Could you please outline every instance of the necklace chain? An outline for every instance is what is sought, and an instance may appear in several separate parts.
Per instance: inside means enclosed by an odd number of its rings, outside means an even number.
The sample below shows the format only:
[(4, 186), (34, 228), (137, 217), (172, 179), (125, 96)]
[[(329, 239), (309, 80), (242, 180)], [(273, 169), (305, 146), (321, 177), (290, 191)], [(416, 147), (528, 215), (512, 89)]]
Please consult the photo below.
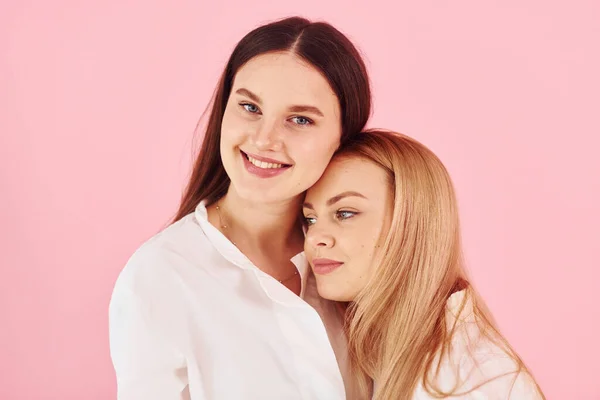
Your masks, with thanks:
[[(219, 224), (221, 228), (221, 230), (223, 234), (233, 245), (237, 247), (237, 244), (232, 240), (230, 238), (226, 232), (229, 228), (229, 226), (226, 221), (223, 217), (221, 211), (221, 207), (219, 202), (217, 202), (216, 207), (219, 219)], [(296, 267), (294, 273), (290, 276), (284, 279), (278, 279), (279, 282), (282, 283), (289, 281), (297, 275), (298, 275), (298, 271)]]

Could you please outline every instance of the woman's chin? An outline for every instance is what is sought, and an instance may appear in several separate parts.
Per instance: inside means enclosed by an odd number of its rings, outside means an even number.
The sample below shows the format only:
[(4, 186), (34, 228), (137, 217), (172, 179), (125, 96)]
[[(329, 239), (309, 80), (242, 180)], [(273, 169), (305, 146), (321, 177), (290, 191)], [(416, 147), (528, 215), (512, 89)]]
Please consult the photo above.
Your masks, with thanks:
[(343, 285), (335, 282), (336, 281), (328, 281), (325, 279), (321, 279), (317, 278), (317, 289), (320, 296), (325, 299), (333, 301), (346, 302), (352, 301), (355, 297), (354, 293)]

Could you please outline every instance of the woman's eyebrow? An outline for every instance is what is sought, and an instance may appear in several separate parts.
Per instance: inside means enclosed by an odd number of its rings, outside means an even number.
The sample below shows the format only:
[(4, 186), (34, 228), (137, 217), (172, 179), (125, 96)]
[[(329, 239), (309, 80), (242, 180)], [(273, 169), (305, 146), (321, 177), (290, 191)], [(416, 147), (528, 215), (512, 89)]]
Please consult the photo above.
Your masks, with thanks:
[[(301, 113), (306, 112), (314, 114), (321, 117), (324, 117), (324, 114), (318, 107), (310, 105), (294, 105), (289, 107), (289, 111), (296, 113)], [(249, 98), (253, 101), (262, 106), (262, 102), (260, 97), (251, 91), (245, 88), (237, 89), (235, 93)]]
[(259, 96), (249, 90), (244, 88), (241, 88), (237, 90), (236, 89), (236, 93), (247, 97), (254, 101), (260, 105), (262, 102)]
[[(355, 191), (347, 191), (342, 193), (341, 193), (331, 198), (326, 202), (327, 206), (330, 206), (343, 199), (343, 198), (350, 197), (359, 197), (365, 199), (367, 199), (367, 197), (360, 193)], [(305, 208), (309, 209), (314, 210), (314, 206), (310, 203), (306, 202), (304, 202), (302, 206)]]
[(312, 113), (318, 116), (323, 117), (324, 117), (324, 115), (321, 111), (321, 110), (314, 106), (306, 105), (294, 105), (296, 106), (292, 106), (288, 109), (292, 112), (299, 113), (307, 112)]

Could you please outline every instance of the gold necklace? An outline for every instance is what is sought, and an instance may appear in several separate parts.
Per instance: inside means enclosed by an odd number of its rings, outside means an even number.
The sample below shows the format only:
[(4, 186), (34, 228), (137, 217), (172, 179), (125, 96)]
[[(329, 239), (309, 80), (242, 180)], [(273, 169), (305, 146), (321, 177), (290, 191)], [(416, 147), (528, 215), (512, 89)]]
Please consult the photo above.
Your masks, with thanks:
[[(219, 224), (221, 228), (221, 230), (223, 234), (233, 245), (237, 247), (236, 243), (232, 240), (230, 238), (225, 232), (229, 227), (226, 221), (223, 217), (221, 213), (221, 209), (220, 204), (221, 203), (217, 202), (216, 207), (219, 219)], [(298, 271), (296, 267), (294, 273), (290, 276), (284, 279), (278, 279), (278, 282), (282, 283), (290, 280), (295, 277), (298, 273)]]

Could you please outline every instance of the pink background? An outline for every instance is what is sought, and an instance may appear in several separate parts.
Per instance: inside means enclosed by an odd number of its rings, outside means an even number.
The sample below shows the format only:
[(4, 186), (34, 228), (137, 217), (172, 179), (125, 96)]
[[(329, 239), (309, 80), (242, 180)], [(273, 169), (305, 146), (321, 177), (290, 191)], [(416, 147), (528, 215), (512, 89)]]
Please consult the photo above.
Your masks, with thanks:
[(371, 125), (399, 130), (424, 141), (444, 159), (456, 182), (462, 209), (466, 255), (474, 277), (505, 333), (535, 373), (549, 399), (600, 399), (600, 286), (599, 239), (600, 169), (598, 160), (600, 92), (600, 1), (372, 1), (352, 6), (346, 1), (217, 1), (78, 1), (4, 0), (0, 6), (0, 331), (0, 399), (114, 399), (114, 376), (108, 352), (107, 307), (114, 280), (131, 253), (146, 238), (162, 227), (174, 212), (189, 168), (193, 129), (209, 98), (226, 59), (237, 39), (260, 22), (295, 13), (328, 20), (348, 34), (366, 54), (374, 86), (375, 112)]

